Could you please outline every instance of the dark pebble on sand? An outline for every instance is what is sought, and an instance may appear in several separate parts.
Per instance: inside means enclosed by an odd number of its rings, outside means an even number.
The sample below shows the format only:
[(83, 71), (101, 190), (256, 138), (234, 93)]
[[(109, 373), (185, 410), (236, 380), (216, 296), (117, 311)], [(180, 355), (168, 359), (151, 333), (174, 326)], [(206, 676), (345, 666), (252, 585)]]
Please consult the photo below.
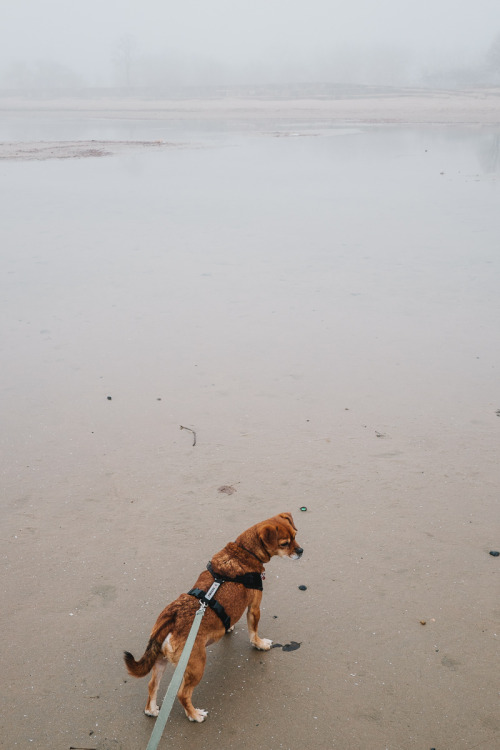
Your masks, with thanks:
[(107, 396), (107, 400), (112, 400), (112, 397), (111, 396)]
[(293, 641), (292, 640), (289, 644), (285, 644), (282, 648), (283, 651), (287, 652), (296, 650), (300, 647), (301, 643)]
[(495, 550), (491, 550), (489, 553), (491, 556), (496, 557), (500, 556), (500, 552)]
[(299, 585), (298, 588), (303, 591), (307, 590), (307, 586), (303, 585)]

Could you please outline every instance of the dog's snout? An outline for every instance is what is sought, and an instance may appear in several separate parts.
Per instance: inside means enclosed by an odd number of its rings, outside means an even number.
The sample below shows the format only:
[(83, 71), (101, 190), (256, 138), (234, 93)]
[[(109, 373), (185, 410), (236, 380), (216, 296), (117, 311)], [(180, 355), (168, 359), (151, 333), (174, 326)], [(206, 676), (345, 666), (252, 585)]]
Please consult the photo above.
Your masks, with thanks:
[(303, 554), (303, 548), (298, 547), (295, 549), (295, 553), (300, 556)]

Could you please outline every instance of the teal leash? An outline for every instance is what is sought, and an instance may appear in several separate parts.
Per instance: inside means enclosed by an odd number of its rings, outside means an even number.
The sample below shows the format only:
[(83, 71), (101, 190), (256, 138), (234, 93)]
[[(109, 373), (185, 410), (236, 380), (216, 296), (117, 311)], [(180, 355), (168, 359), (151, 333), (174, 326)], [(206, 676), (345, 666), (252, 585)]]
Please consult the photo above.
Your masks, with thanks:
[[(159, 714), (157, 718), (149, 741), (146, 750), (157, 750), (162, 735), (173, 705), (181, 684), (202, 619), (207, 607), (206, 603), (202, 602), (200, 607), (197, 611), (187, 639), (180, 658), (175, 670), (163, 701)], [(221, 583), (214, 582), (205, 596), (205, 600), (210, 600), (216, 592)]]

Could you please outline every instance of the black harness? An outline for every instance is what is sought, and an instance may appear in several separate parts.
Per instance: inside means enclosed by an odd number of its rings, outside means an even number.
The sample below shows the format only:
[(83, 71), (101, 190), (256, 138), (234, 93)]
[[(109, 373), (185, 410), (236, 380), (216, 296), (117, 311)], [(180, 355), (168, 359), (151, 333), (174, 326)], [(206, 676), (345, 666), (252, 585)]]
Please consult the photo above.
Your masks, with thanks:
[[(214, 582), (220, 585), (226, 582), (242, 584), (245, 588), (263, 591), (262, 581), (264, 578), (264, 573), (252, 572), (233, 577), (229, 577), (215, 572), (212, 567), (211, 562), (208, 562), (207, 569), (214, 578)], [(207, 592), (197, 588), (193, 588), (187, 594), (195, 597), (208, 606), (215, 612), (225, 627), (227, 633), (230, 629), (231, 625), (230, 618), (221, 604), (212, 598), (206, 599)]]

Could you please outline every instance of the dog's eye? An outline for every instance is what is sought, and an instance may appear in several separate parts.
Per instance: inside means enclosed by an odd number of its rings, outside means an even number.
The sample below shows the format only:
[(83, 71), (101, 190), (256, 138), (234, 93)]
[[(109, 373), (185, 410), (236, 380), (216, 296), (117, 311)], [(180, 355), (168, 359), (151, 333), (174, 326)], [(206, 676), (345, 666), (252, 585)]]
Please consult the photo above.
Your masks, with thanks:
[(284, 541), (286, 542), (281, 542), (279, 546), (283, 548), (289, 545), (289, 542)]

